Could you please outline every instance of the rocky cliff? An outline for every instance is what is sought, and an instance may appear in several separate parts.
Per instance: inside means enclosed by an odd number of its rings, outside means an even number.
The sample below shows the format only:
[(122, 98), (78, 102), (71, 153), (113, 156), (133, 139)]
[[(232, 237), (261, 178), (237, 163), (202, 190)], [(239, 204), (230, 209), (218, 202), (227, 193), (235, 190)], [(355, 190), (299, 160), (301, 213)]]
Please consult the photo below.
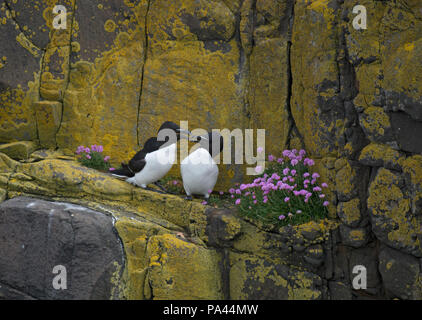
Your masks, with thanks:
[[(85, 297), (184, 298), (189, 290), (194, 298), (320, 298), (360, 296), (417, 299), (422, 298), (422, 139), (422, 3), (418, 0), (199, 0), (154, 0), (60, 1), (67, 9), (67, 29), (53, 29), (53, 8), (59, 1), (0, 0), (0, 200), (10, 199), (1, 205), (0, 223), (2, 242), (32, 230), (39, 236), (43, 255), (50, 251), (45, 238), (49, 234), (77, 253), (74, 262), (98, 250), (101, 238), (108, 243), (102, 259), (85, 261), (85, 266), (101, 264), (104, 269), (87, 274)], [(319, 171), (331, 187), (330, 221), (270, 233), (229, 213), (213, 212), (197, 204), (187, 204), (178, 197), (157, 195), (132, 188), (124, 183), (81, 167), (70, 158), (78, 145), (103, 144), (115, 163), (128, 159), (157, 129), (163, 120), (188, 120), (190, 128), (266, 128), (266, 153), (280, 154), (284, 148), (305, 148), (316, 161)], [(0, 283), (10, 287), (8, 291), (38, 298), (53, 297), (55, 293), (44, 289), (43, 275), (62, 250), (52, 247), (49, 259), (26, 255), (16, 247), (6, 255), (0, 254)], [(23, 261), (39, 264), (39, 276), (34, 284), (26, 284), (28, 276), (14, 277), (7, 272), (11, 257), (20, 254)], [(242, 165), (220, 165), (219, 189), (247, 179)], [(352, 268), (358, 264), (366, 266), (368, 273), (368, 289), (362, 293), (351, 290)], [(77, 202), (99, 216), (95, 231), (82, 227), (91, 212), (46, 201)], [(358, 4), (367, 8), (367, 30), (355, 30), (353, 7)], [(54, 236), (55, 232), (64, 233), (92, 244), (91, 250), (78, 252), (78, 242)], [(45, 199), (28, 208), (32, 200), (17, 196), (28, 196)], [(308, 239), (305, 232), (309, 227), (316, 235)], [(71, 228), (72, 223), (82, 226), (80, 231)], [(189, 239), (180, 238), (177, 232), (184, 232)], [(75, 290), (66, 297), (79, 297)], [(187, 259), (192, 270), (185, 269)], [(41, 220), (33, 221), (36, 212)]]

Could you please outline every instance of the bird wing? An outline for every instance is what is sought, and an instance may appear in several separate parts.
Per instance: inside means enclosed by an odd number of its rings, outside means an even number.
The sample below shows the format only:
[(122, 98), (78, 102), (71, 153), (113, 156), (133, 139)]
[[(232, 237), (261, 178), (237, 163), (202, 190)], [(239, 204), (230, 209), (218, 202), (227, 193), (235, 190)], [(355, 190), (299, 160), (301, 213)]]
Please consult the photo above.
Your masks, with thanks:
[(143, 158), (139, 159), (133, 159), (129, 161), (129, 167), (135, 172), (139, 172), (145, 167), (146, 163), (145, 156), (147, 154), (142, 154)]

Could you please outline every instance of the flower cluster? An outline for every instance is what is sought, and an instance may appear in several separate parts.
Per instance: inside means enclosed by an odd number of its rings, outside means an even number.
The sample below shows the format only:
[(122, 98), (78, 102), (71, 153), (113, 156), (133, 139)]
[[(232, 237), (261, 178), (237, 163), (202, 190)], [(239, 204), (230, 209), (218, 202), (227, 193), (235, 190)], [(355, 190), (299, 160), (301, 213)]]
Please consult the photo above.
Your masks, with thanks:
[(111, 169), (109, 164), (110, 156), (102, 156), (104, 149), (102, 145), (93, 145), (89, 148), (82, 145), (77, 148), (75, 153), (78, 157), (78, 161), (85, 166), (99, 170), (106, 171)]
[(305, 150), (284, 150), (280, 159), (270, 154), (268, 157), (269, 167), (251, 183), (245, 184), (241, 184), (237, 187), (229, 190), (232, 199), (244, 215), (252, 217), (266, 223), (276, 225), (299, 224), (325, 217), (327, 214), (327, 206), (330, 204), (325, 199), (324, 189), (328, 188), (327, 183), (319, 183), (320, 175), (316, 172), (310, 170), (315, 163), (313, 159), (307, 158)]

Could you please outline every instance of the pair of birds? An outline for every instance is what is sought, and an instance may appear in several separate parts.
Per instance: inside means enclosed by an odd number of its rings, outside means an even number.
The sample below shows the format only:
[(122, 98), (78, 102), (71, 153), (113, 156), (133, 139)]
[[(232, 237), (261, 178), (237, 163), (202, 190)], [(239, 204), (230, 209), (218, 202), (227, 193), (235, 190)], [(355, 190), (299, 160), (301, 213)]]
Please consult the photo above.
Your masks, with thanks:
[[(147, 184), (156, 183), (168, 173), (176, 161), (177, 157), (177, 142), (183, 138), (189, 139), (191, 135), (190, 131), (182, 129), (175, 123), (170, 121), (166, 121), (161, 126), (158, 131), (157, 137), (151, 137), (145, 143), (143, 149), (136, 153), (132, 159), (127, 163), (122, 163), (122, 168), (113, 171), (111, 175), (124, 179), (128, 182), (143, 188), (147, 188)], [(223, 148), (223, 137), (216, 132), (208, 132), (208, 134), (203, 136), (194, 136), (191, 141), (199, 142), (200, 146), (186, 157), (181, 163), (180, 168), (184, 189), (187, 195), (186, 199), (191, 200), (193, 195), (201, 195), (208, 199), (216, 183), (219, 172), (218, 167), (213, 158), (221, 152)]]

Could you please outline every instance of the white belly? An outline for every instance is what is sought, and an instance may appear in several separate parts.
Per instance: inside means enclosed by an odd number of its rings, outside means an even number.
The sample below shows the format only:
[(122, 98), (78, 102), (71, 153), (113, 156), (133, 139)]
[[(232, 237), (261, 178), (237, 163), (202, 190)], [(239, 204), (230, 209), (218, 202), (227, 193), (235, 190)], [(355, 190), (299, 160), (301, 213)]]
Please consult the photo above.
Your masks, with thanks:
[(159, 180), (165, 176), (169, 171), (172, 167), (175, 162), (176, 158), (176, 152), (177, 148), (175, 143), (169, 146), (147, 154), (145, 158), (146, 163), (144, 167), (140, 172), (136, 173), (134, 178), (136, 185), (140, 186), (145, 188), (148, 184), (153, 183)]
[(218, 178), (219, 171), (217, 165), (207, 150), (203, 148), (199, 148), (191, 153), (190, 155), (183, 160), (180, 167), (185, 191), (187, 195), (203, 195), (207, 198), (209, 195), (209, 190), (213, 190)]

